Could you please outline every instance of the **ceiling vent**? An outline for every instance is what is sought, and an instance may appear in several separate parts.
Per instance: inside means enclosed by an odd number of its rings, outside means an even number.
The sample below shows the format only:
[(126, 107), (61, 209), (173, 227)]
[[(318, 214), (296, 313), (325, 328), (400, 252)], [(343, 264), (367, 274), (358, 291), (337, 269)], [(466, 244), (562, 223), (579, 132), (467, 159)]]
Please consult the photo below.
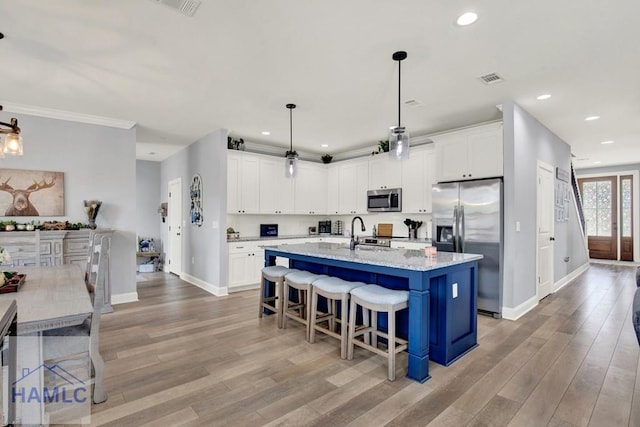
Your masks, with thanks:
[(202, 2), (195, 0), (152, 0), (155, 2), (164, 5), (173, 9), (185, 15), (189, 16), (193, 16), (196, 11)]
[(412, 107), (419, 107), (424, 105), (421, 101), (414, 99), (410, 99), (405, 101), (404, 100), (404, 104), (407, 106)]
[(483, 82), (488, 85), (497, 83), (504, 82), (504, 79), (496, 73), (491, 73), (479, 77), (479, 79)]

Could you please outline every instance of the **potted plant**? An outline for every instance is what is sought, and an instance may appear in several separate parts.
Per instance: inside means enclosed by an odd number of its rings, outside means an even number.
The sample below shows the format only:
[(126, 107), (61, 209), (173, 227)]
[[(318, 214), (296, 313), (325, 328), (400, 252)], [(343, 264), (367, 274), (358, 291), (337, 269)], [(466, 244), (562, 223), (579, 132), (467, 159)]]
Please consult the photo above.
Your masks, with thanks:
[(329, 155), (330, 154), (326, 154), (322, 156), (321, 155), (321, 159), (324, 164), (328, 164), (332, 162), (333, 156)]

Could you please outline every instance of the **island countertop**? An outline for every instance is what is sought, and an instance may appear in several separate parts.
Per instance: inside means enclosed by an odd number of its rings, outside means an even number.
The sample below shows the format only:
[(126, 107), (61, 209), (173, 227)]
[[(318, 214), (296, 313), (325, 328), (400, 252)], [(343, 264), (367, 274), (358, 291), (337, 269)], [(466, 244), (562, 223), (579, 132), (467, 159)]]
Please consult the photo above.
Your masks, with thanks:
[(288, 245), (265, 245), (264, 248), (276, 252), (280, 252), (284, 255), (291, 254), (315, 257), (365, 264), (420, 271), (427, 271), (483, 259), (483, 255), (475, 254), (440, 252), (434, 257), (425, 256), (424, 250), (399, 249), (383, 247), (358, 245), (354, 251), (350, 250), (348, 245), (334, 243), (318, 242), (311, 243)]

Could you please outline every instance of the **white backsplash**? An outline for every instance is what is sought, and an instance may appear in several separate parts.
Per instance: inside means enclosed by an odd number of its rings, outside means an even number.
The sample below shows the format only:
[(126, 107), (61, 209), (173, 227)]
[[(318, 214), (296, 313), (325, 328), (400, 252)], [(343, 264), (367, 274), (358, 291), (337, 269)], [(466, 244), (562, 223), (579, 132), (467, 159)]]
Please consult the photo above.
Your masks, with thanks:
[[(343, 230), (345, 237), (350, 231), (352, 218), (356, 215), (343, 216), (339, 215), (317, 215), (313, 216), (309, 215), (227, 215), (227, 227), (232, 227), (244, 237), (260, 236), (260, 224), (278, 224), (278, 232), (280, 236), (295, 235), (307, 235), (309, 226), (318, 226), (318, 221), (330, 219), (332, 223), (338, 220), (343, 220)], [(418, 230), (417, 238), (431, 238), (431, 214), (376, 213), (360, 215), (364, 221), (366, 231), (361, 233), (358, 222), (356, 228), (356, 235), (371, 236), (374, 225), (378, 226), (379, 222), (393, 224), (393, 237), (408, 237), (408, 229), (404, 222), (408, 218), (414, 221), (423, 221), (423, 225)]]

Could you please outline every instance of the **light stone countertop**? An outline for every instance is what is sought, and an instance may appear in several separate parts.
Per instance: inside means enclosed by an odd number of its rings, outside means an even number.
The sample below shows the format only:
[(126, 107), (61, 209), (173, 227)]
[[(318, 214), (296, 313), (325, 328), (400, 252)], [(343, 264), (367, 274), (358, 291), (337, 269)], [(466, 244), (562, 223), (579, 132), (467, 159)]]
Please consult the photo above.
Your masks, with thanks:
[(288, 254), (308, 256), (358, 263), (420, 271), (426, 271), (483, 259), (482, 255), (476, 254), (440, 252), (434, 257), (427, 257), (423, 250), (397, 249), (392, 248), (358, 245), (354, 251), (350, 250), (348, 245), (320, 242), (279, 246), (275, 245), (265, 245), (264, 249), (279, 251), (284, 258)]
[[(293, 239), (329, 238), (338, 238), (349, 239), (349, 237), (343, 235), (321, 234), (310, 235), (306, 234), (307, 235), (296, 235), (274, 236), (276, 237), (268, 236), (265, 237), (255, 236), (240, 237), (239, 239), (227, 240), (227, 243), (231, 243), (253, 241), (273, 241)], [(390, 238), (384, 237), (379, 237), (377, 238), (399, 242), (409, 242), (422, 243), (426, 244), (431, 243), (431, 239), (422, 238), (410, 239), (406, 237), (394, 237)], [(371, 238), (373, 236), (366, 235), (358, 236), (360, 239)]]

